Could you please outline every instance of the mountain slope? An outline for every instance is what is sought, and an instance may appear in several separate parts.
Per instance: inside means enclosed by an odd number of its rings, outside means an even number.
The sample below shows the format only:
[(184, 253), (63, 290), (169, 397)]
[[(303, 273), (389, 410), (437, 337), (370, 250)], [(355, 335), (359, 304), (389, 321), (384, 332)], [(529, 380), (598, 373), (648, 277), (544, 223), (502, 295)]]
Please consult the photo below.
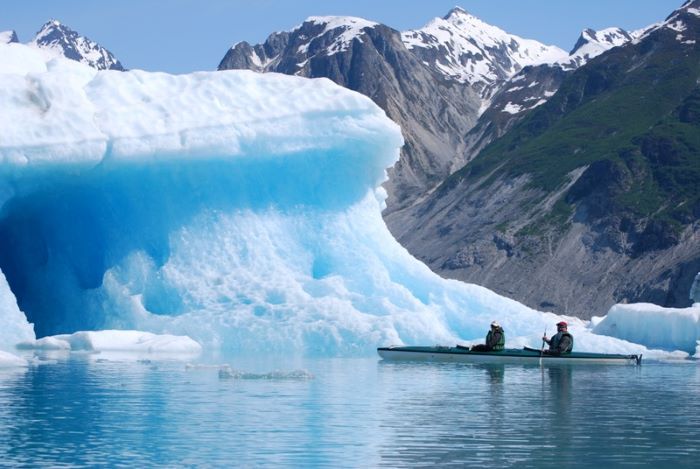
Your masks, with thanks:
[(244, 42), (234, 45), (220, 63), (219, 70), (241, 68), (264, 72), (277, 72), (312, 77), (326, 77), (341, 85), (367, 95), (386, 111), (390, 118), (401, 125), (406, 142), (400, 161), (389, 172), (387, 214), (409, 206), (444, 180), (462, 160), (466, 134), (475, 124), (486, 103), (485, 98), (496, 92), (505, 80), (528, 64), (567, 56), (563, 50), (510, 35), (473, 17), (457, 7), (443, 18), (434, 20), (421, 30), (400, 33), (386, 26), (358, 18), (346, 17), (312, 17), (291, 31), (272, 34), (265, 43), (253, 46)]
[(50, 51), (85, 64), (97, 69), (105, 70), (109, 69), (123, 71), (124, 69), (121, 63), (116, 59), (112, 53), (98, 44), (85, 37), (80, 35), (68, 27), (55, 20), (51, 20), (44, 24), (30, 44), (36, 47)]
[(610, 50), (569, 75), (550, 99), (530, 112), (425, 200), (403, 215), (399, 239), (409, 250), (445, 276), (476, 282), (534, 306), (586, 317), (604, 313), (612, 303), (623, 301), (650, 301), (669, 306), (685, 306), (691, 280), (700, 267), (700, 107), (700, 51), (697, 41), (700, 30), (700, 2), (695, 0), (672, 14), (664, 23), (645, 32), (640, 38)]

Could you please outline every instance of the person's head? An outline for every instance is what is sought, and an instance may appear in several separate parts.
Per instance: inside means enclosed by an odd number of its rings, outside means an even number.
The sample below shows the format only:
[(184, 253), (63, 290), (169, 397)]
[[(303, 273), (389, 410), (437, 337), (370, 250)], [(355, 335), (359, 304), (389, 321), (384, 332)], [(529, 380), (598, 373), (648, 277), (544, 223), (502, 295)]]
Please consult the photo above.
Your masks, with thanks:
[(499, 323), (497, 321), (493, 321), (491, 324), (491, 329), (499, 329), (500, 327)]
[(568, 326), (566, 322), (562, 321), (558, 323), (557, 324), (557, 330), (560, 331), (566, 331)]

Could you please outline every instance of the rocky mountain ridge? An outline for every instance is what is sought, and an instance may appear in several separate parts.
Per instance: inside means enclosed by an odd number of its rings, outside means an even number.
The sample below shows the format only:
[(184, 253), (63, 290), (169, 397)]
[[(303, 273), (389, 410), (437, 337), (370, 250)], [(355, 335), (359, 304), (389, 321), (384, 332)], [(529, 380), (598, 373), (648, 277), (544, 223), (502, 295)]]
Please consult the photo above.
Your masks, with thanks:
[(564, 61), (569, 55), (557, 46), (548, 46), (533, 40), (520, 38), (484, 22), (457, 6), (442, 18), (435, 18), (421, 29), (403, 32), (402, 37), (404, 44), (428, 66), (437, 73), (447, 78), (467, 85), (479, 93), (483, 99), (489, 99), (505, 81), (527, 66)]
[(95, 42), (79, 34), (75, 31), (56, 20), (50, 20), (42, 26), (30, 44), (34, 46), (85, 64), (100, 70), (116, 70), (123, 71), (124, 67), (112, 53)]
[[(496, 94), (513, 74), (532, 64), (567, 61), (569, 56), (562, 49), (512, 35), (479, 20), (460, 8), (455, 8), (442, 18), (436, 18), (421, 29), (402, 33), (387, 26), (359, 18), (345, 17), (311, 17), (294, 29), (271, 34), (263, 44), (251, 45), (246, 42), (240, 42), (231, 47), (219, 64), (219, 69), (248, 69), (260, 72), (275, 72), (311, 77), (326, 77), (341, 85), (370, 96), (396, 122), (402, 127), (406, 141), (400, 161), (389, 172), (387, 214), (409, 206), (429, 192), (469, 158), (463, 157), (470, 147), (468, 134)], [(548, 90), (542, 89), (542, 96), (547, 97)]]

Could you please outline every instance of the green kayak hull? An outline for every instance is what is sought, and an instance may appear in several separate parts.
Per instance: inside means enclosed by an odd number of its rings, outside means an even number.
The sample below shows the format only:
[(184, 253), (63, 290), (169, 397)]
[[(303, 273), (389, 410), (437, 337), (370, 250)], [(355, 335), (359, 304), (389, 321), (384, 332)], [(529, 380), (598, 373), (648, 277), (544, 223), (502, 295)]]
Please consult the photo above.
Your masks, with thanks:
[(501, 351), (484, 352), (470, 351), (467, 347), (435, 346), (390, 346), (377, 348), (379, 355), (385, 360), (408, 360), (477, 363), (511, 363), (534, 364), (595, 364), (636, 365), (641, 364), (642, 355), (630, 355), (576, 352), (558, 355), (551, 355), (531, 348), (515, 349), (505, 349)]

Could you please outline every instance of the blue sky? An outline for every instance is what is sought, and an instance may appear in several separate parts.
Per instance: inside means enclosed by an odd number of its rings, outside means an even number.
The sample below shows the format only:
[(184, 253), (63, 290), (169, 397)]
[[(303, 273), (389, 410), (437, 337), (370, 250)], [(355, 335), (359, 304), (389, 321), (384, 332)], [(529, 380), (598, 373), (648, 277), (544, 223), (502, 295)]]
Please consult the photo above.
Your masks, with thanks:
[(420, 28), (434, 17), (443, 16), (457, 4), (476, 16), (513, 34), (570, 49), (584, 27), (599, 29), (611, 26), (632, 30), (660, 21), (682, 4), (682, 0), (326, 0), (84, 0), (11, 0), (3, 3), (0, 16), (0, 31), (14, 29), (23, 43), (29, 41), (46, 20), (56, 19), (111, 50), (125, 67), (181, 73), (197, 70), (213, 70), (232, 44), (244, 40), (253, 43), (263, 42), (270, 32), (292, 29), (311, 15), (344, 15), (357, 16), (386, 24), (399, 30)]

